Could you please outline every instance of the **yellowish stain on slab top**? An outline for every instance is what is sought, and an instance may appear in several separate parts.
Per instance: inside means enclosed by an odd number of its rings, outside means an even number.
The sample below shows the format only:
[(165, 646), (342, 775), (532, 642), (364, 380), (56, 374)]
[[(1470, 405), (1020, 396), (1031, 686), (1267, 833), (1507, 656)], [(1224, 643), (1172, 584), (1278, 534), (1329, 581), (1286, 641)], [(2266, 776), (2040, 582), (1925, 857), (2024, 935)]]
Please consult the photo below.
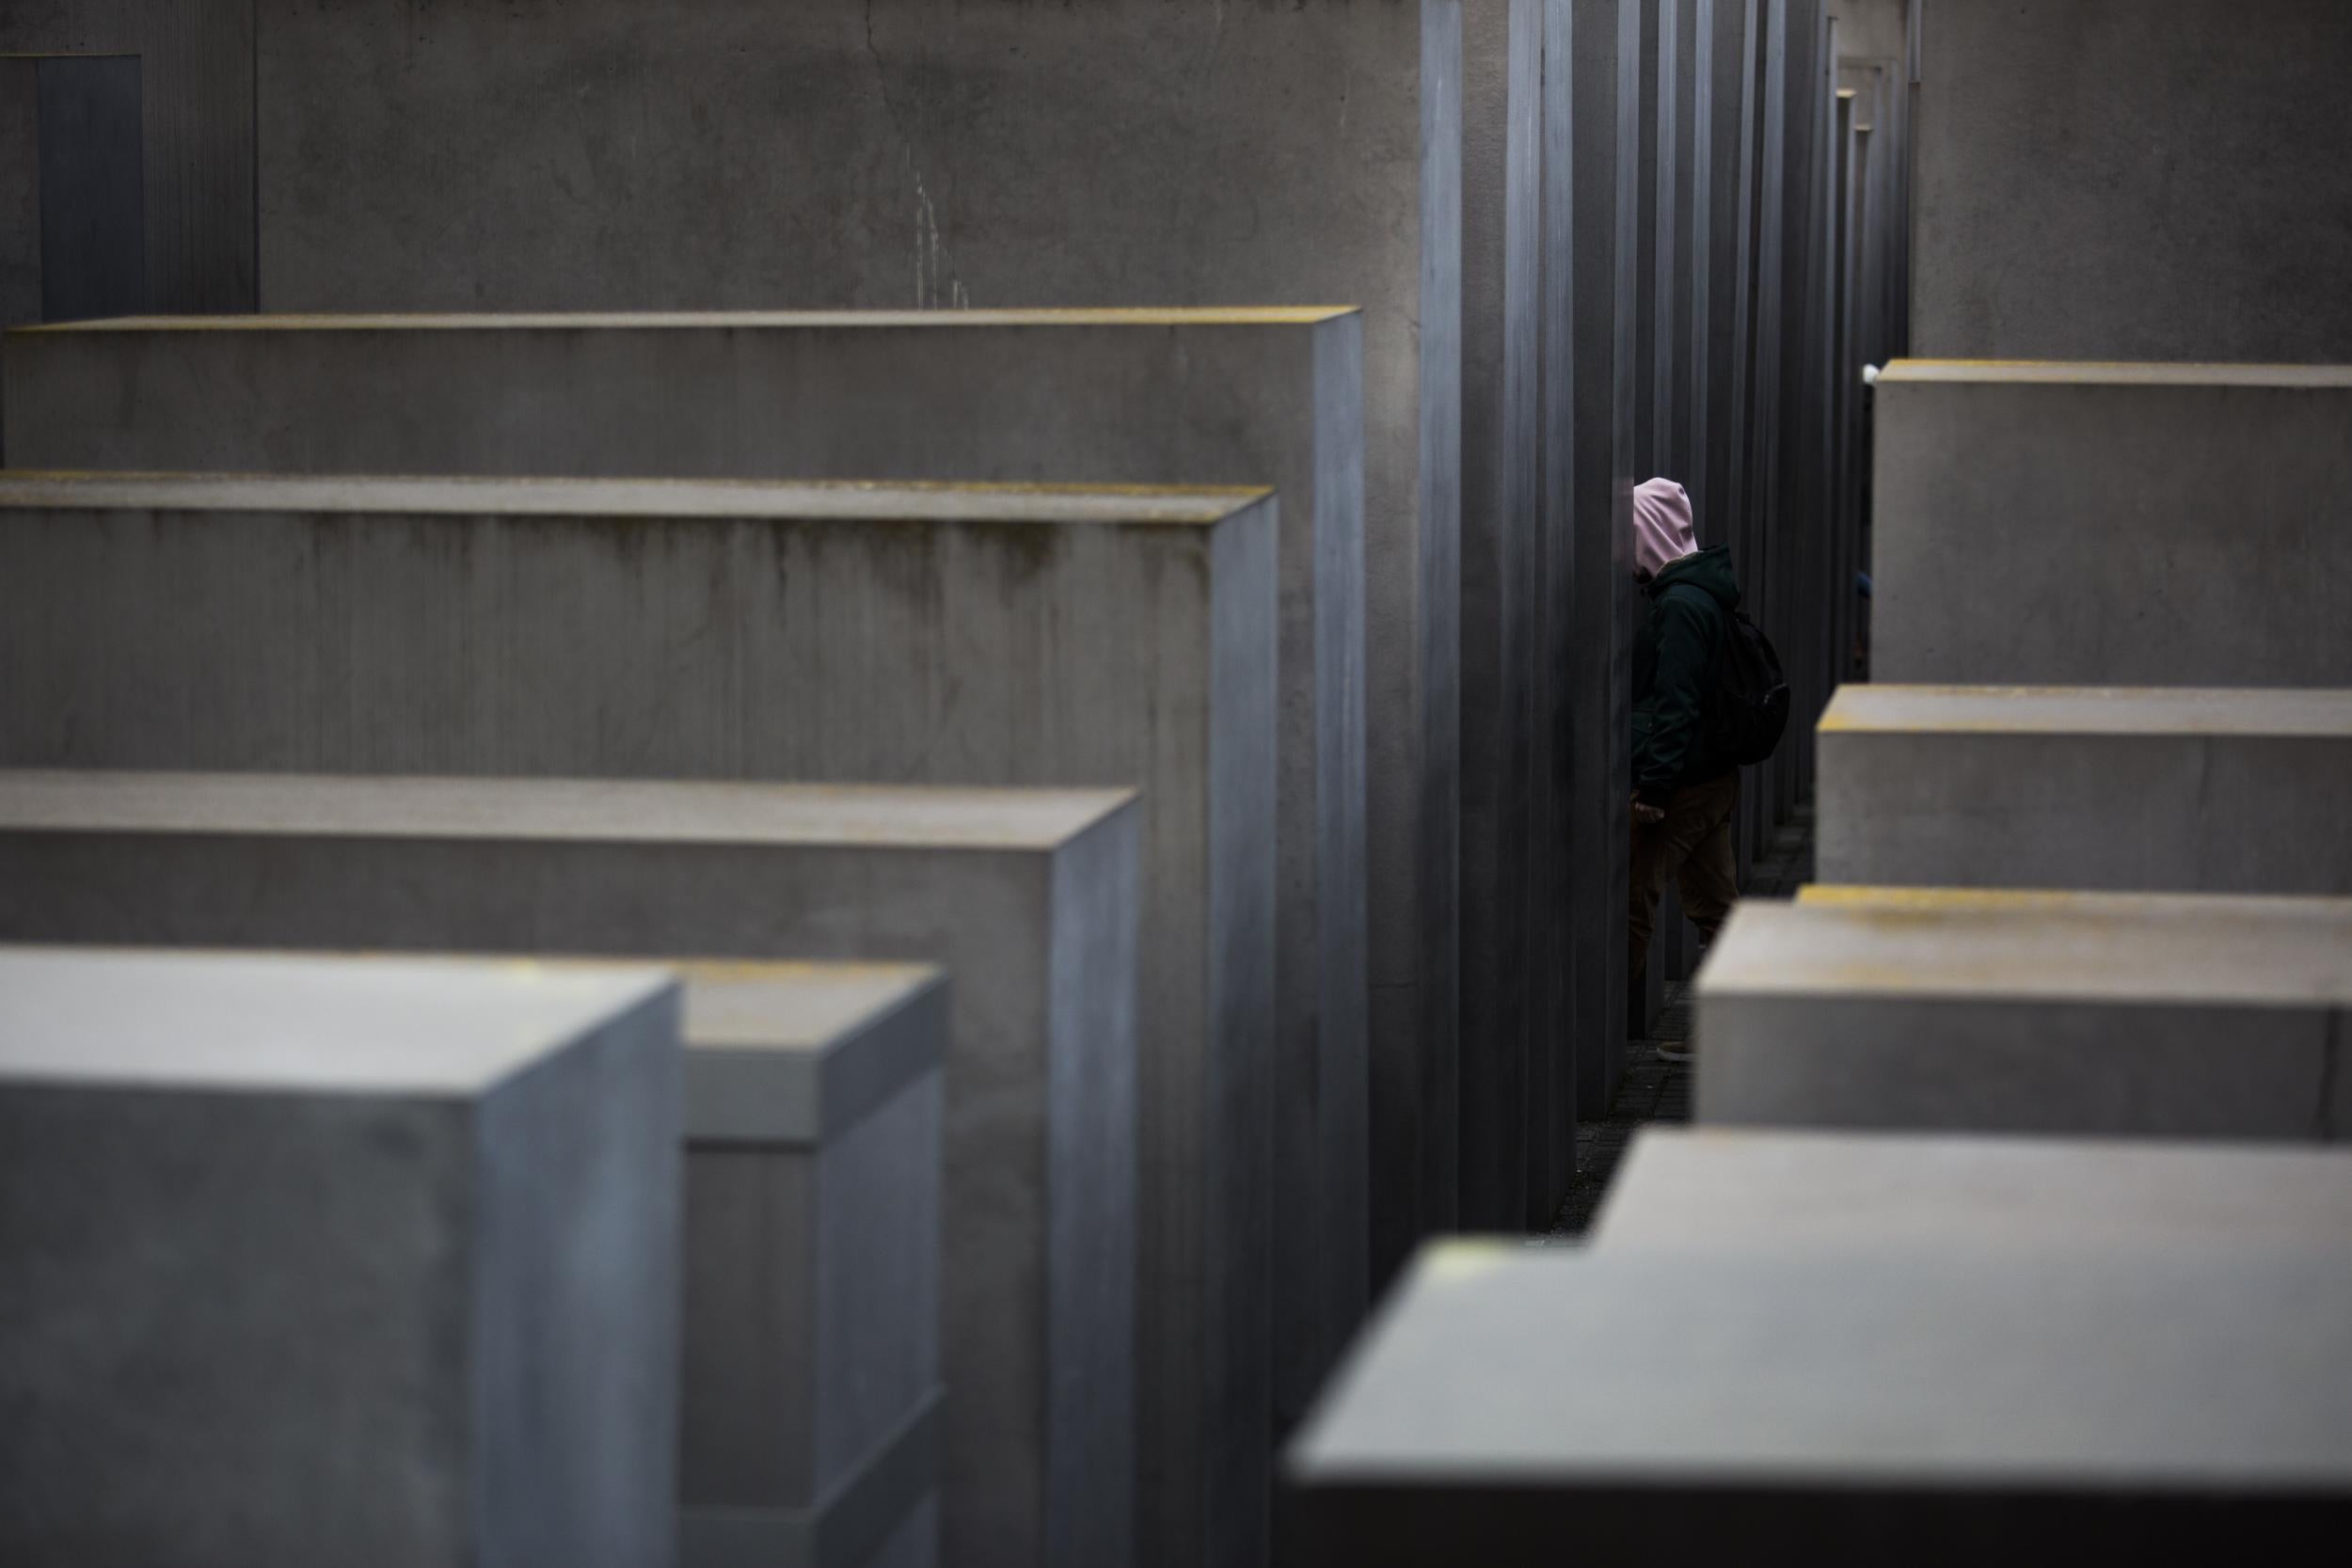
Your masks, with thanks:
[(739, 519), (916, 521), (1199, 527), (1221, 522), (1272, 498), (1270, 487), (898, 481), (353, 475), (329, 476), (20, 470), (0, 473), (0, 509), (247, 512)]
[(1133, 789), (968, 788), (727, 782), (168, 772), (139, 770), (0, 770), (0, 832), (109, 834), (212, 833), (259, 837), (303, 835), (405, 840), (430, 839), (992, 849), (1046, 849), (1073, 839), (1140, 798)]
[(798, 311), (536, 312), (476, 313), (438, 312), (312, 313), (200, 316), (135, 316), (10, 328), (25, 335), (178, 333), (466, 331), (736, 330), (1099, 326), (1181, 327), (1313, 325), (1361, 311), (1358, 305), (1251, 307)]
[(1697, 982), (1701, 998), (1736, 995), (1936, 997), (1972, 1001), (2041, 1000), (2149, 1005), (2352, 1006), (2352, 900), (2305, 899), (2287, 911), (2260, 909), (2261, 900), (2187, 895), (2085, 902), (2032, 896), (2024, 899), (1837, 898), (1741, 904), (1712, 949)]
[(1969, 734), (2126, 736), (2252, 736), (2352, 739), (2352, 689), (1954, 686), (1870, 684), (1841, 686), (1817, 724), (1820, 736)]
[(2330, 920), (2352, 922), (2352, 899), (2321, 896), (2079, 891), (2050, 889), (1900, 887), (1808, 883), (1798, 890), (1795, 902), (1804, 906), (1924, 914), (2059, 914), (2087, 917), (2226, 918), (2290, 922)]
[(1940, 359), (1897, 359), (1883, 369), (1878, 385), (1963, 384), (2169, 388), (2227, 387), (2309, 389), (2352, 388), (2352, 366), (2195, 362), (2139, 362)]

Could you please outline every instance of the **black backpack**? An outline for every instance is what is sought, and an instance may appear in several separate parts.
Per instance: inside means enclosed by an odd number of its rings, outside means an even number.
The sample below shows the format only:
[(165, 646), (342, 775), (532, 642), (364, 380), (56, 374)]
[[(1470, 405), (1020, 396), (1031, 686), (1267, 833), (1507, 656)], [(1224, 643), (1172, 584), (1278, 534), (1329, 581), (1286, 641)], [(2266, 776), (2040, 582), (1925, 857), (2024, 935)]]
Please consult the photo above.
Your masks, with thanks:
[(1763, 763), (1772, 755), (1787, 727), (1791, 701), (1779, 658), (1768, 638), (1742, 611), (1728, 610), (1726, 629), (1712, 664), (1708, 690), (1703, 700), (1701, 721), (1710, 754), (1729, 764), (1746, 766)]

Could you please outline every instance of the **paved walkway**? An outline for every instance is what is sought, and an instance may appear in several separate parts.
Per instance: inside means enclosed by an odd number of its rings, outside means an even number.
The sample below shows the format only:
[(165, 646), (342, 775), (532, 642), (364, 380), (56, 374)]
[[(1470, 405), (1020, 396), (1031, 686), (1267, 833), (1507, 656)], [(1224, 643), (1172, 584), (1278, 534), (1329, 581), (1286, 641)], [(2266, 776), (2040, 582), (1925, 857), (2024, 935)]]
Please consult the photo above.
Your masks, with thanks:
[[(1578, 1172), (1548, 1241), (1566, 1244), (1580, 1240), (1591, 1222), (1611, 1180), (1636, 1130), (1649, 1122), (1685, 1122), (1691, 1118), (1692, 1080), (1690, 1064), (1667, 1061), (1657, 1053), (1658, 1041), (1688, 1041), (1692, 1027), (1692, 1007), (1686, 983), (1670, 983), (1652, 1038), (1634, 1044), (1614, 1101), (1601, 1119), (1580, 1122), (1578, 1133)], [(1809, 806), (1777, 836), (1766, 858), (1756, 867), (1743, 896), (1787, 898), (1812, 877), (1813, 830)]]

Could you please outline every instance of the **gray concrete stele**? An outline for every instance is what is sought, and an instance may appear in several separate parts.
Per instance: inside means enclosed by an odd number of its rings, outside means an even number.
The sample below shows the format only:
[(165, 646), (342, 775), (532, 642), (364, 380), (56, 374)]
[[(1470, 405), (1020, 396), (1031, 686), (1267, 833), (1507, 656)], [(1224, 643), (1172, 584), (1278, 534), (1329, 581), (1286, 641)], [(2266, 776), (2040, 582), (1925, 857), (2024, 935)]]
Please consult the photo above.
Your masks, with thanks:
[(2352, 1253), (2352, 1151), (2233, 1143), (1655, 1125), (1643, 1130), (1616, 1172), (1587, 1240), (1592, 1246), (1789, 1255), (1872, 1249), (2056, 1254), (2196, 1251), (2208, 1258), (2242, 1251)]
[(2352, 367), (1898, 361), (1875, 384), (1874, 677), (1894, 683), (1999, 683), (2232, 687), (2327, 687), (2352, 684), (2352, 622), (2341, 612), (2343, 585), (2352, 579)]
[(2295, 1249), (2232, 1254), (2225, 1268), (2195, 1249), (2046, 1253), (1875, 1247), (1835, 1254), (1546, 1247), (1459, 1240), (1429, 1246), (1286, 1457), (1286, 1482), (1303, 1562), (1367, 1568), (1460, 1562), (1501, 1568), (1560, 1562), (1564, 1531), (1589, 1560), (1648, 1566), (1782, 1558), (1962, 1566), (2031, 1553), (2183, 1560), (2211, 1553), (2307, 1556), (2352, 1497), (2352, 1257)]
[(667, 973), (643, 968), (556, 972), (508, 963), (82, 952), (0, 949), (0, 1396), (11, 1414), (0, 1442), (0, 1559), (126, 1568), (202, 1554), (243, 1563), (641, 1568), (673, 1561), (677, 1431), (679, 1116), (678, 990)]
[(939, 970), (916, 965), (685, 963), (685, 1231), (679, 1481), (680, 1568), (728, 1568), (750, 1561), (819, 1568), (931, 1568), (940, 1561), (942, 1124), (950, 987)]
[(2293, 0), (2167, 0), (2166, 26), (2148, 28), (2143, 12), (2095, 6), (1929, 5), (1909, 73), (1917, 92), (1915, 308), (1917, 351), (1941, 357), (2352, 363), (2352, 294), (2339, 285), (2352, 268), (2352, 166), (2338, 155), (2345, 124), (2340, 64), (2352, 55), (2352, 9)]
[[(921, 960), (946, 969), (953, 982), (946, 1063), (945, 1185), (956, 1195), (954, 1224), (924, 1231), (916, 1185), (877, 1189), (877, 1201), (908, 1211), (900, 1235), (838, 1236), (844, 1256), (883, 1272), (917, 1266), (904, 1248), (930, 1240), (941, 1247), (944, 1535), (951, 1558), (966, 1552), (1004, 1561), (1122, 1561), (1130, 1549), (1136, 1473), (1138, 810), (1125, 792), (215, 774), (0, 774), (0, 936), (83, 942), (678, 956), (697, 958)], [(690, 1037), (740, 1033), (742, 1008), (766, 993), (753, 985), (736, 992), (738, 1023), (707, 1010), (709, 971), (690, 966)], [(930, 1386), (889, 1379), (852, 1399), (883, 1407), (861, 1431), (898, 1431)], [(745, 1465), (689, 1464), (689, 1504), (741, 1502)], [(727, 1075), (699, 1058), (689, 1066), (690, 1129), (725, 1127), (714, 1082)], [(1165, 1313), (1194, 1299), (1184, 1282), (1142, 1275)], [(872, 1333), (901, 1323), (920, 1300), (876, 1314)], [(918, 1461), (928, 1436), (914, 1429), (892, 1451)], [(858, 1053), (869, 1066), (899, 1059), (887, 1048)], [(742, 1414), (739, 1404), (714, 1407), (713, 1424)]]
[(1812, 887), (1795, 904), (1751, 900), (1735, 911), (1696, 983), (1697, 1119), (1711, 1124), (2317, 1141), (2352, 1136), (2352, 1082), (2337, 1062), (2352, 1005), (2352, 899)]
[(1846, 686), (1820, 720), (1817, 875), (1825, 883), (2352, 895), (2352, 816), (2343, 810), (2346, 780), (2352, 780), (2352, 690), (2119, 688), (1902, 687)]

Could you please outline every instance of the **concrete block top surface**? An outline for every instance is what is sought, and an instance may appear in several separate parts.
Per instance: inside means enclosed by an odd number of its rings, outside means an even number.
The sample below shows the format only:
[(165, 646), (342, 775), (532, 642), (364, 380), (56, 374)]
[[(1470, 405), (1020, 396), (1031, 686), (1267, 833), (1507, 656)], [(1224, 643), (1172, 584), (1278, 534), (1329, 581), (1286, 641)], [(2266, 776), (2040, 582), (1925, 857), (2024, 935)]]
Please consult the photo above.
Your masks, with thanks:
[(293, 313), (206, 316), (133, 316), (14, 328), (10, 331), (48, 335), (186, 332), (285, 332), (687, 330), (749, 331), (836, 328), (973, 328), (977, 327), (1308, 325), (1359, 312), (1359, 306), (1329, 306), (783, 311)]
[(688, 961), (674, 965), (684, 985), (685, 1132), (692, 1139), (813, 1146), (830, 1139), (918, 1077), (942, 1068), (946, 1041), (946, 988), (945, 972), (928, 965), (841, 962), (792, 963)]
[(1834, 892), (1797, 903), (1753, 900), (1739, 905), (1696, 980), (1700, 998), (1763, 995), (1933, 996), (2127, 1003), (2301, 1006), (2352, 1004), (2352, 899), (2294, 898), (2276, 907), (2260, 897), (2111, 895), (2042, 898), (1943, 897), (1931, 889), (1900, 898), (1838, 900)]
[(495, 839), (798, 847), (850, 847), (1040, 850), (1068, 843), (1139, 799), (1134, 790), (780, 784), (756, 783), (119, 771), (0, 770), (0, 832), (192, 832), (260, 836), (294, 835), (389, 839)]
[(0, 947), (0, 1080), (73, 1085), (446, 1098), (473, 1097), (675, 986), (668, 971), (640, 966), (550, 966), (519, 960), (334, 958), (269, 954), (189, 954), (123, 950)]
[(2291, 389), (2352, 389), (2352, 366), (2199, 362), (2159, 363), (2078, 361), (1898, 359), (1882, 370), (1880, 385), (2009, 385), (2247, 388)]
[(73, 473), (21, 471), (0, 478), (0, 509), (474, 515), (478, 515), (892, 522), (910, 521), (1206, 528), (1248, 510), (1271, 497), (1269, 489), (1245, 486), (1099, 486), (905, 482), (438, 477)]
[(1593, 1245), (1786, 1251), (1789, 1249), (2046, 1249), (2060, 1254), (2124, 1249), (2312, 1250), (2352, 1255), (2352, 1151), (2218, 1143), (1703, 1128), (1643, 1130), (1613, 1182), (1590, 1237)]
[(2197, 1255), (2103, 1253), (2074, 1258), (1874, 1251), (1841, 1257), (1531, 1247), (1518, 1242), (1452, 1241), (1427, 1247), (1289, 1454), (1289, 1471), (1299, 1483), (1813, 1489), (2155, 1486), (2247, 1492), (2352, 1492), (2352, 1258), (2279, 1251), (2217, 1268)]
[(1841, 686), (1818, 722), (1821, 734), (1953, 734), (2219, 736), (2352, 739), (2352, 689), (1945, 686), (1866, 685)]

